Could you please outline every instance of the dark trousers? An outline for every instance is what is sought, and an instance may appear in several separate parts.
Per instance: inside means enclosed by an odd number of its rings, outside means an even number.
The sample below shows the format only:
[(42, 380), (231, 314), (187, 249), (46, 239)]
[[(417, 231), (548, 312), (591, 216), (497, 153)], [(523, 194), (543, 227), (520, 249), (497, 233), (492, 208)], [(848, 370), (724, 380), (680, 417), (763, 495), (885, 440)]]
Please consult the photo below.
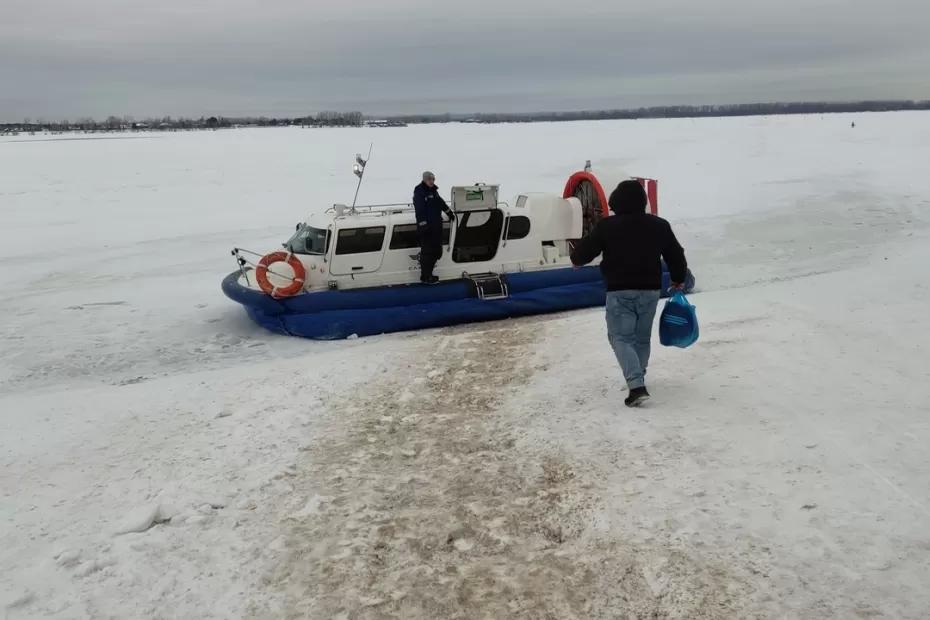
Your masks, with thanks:
[(442, 253), (442, 245), (430, 242), (421, 244), (420, 258), (421, 276), (421, 280), (425, 280), (433, 275), (433, 270)]

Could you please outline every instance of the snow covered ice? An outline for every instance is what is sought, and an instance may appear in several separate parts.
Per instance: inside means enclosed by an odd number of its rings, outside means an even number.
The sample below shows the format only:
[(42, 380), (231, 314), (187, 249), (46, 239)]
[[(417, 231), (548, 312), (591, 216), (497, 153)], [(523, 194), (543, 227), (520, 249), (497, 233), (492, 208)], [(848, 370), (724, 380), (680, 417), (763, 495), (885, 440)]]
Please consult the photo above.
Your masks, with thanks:
[[(0, 460), (0, 618), (435, 618), (440, 617), (923, 618), (930, 609), (930, 314), (926, 267), (930, 262), (930, 113), (819, 116), (512, 125), (445, 125), (391, 129), (302, 130), (296, 128), (108, 136), (104, 139), (0, 137), (0, 284)], [(655, 346), (648, 407), (628, 411), (600, 309), (330, 343), (278, 337), (258, 329), (219, 289), (220, 278), (234, 269), (230, 248), (274, 249), (307, 213), (350, 197), (355, 179), (345, 164), (371, 141), (376, 144), (360, 201), (406, 201), (423, 168), (434, 170), (443, 190), (456, 183), (501, 183), (503, 192), (557, 191), (587, 159), (660, 180), (660, 214), (672, 221), (697, 277), (702, 340), (686, 351)]]

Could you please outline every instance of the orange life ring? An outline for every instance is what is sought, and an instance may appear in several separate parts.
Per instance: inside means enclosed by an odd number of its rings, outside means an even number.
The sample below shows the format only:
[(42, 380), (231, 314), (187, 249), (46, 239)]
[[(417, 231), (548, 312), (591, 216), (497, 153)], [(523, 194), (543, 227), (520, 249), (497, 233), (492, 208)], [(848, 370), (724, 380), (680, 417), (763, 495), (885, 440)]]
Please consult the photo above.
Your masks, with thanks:
[[(262, 291), (275, 298), (280, 298), (292, 296), (298, 293), (302, 290), (306, 274), (304, 266), (291, 252), (277, 251), (261, 257), (256, 269), (256, 278)], [(285, 262), (292, 268), (294, 275), (292, 283), (285, 287), (275, 287), (269, 280), (268, 275), (269, 265), (278, 262)]]

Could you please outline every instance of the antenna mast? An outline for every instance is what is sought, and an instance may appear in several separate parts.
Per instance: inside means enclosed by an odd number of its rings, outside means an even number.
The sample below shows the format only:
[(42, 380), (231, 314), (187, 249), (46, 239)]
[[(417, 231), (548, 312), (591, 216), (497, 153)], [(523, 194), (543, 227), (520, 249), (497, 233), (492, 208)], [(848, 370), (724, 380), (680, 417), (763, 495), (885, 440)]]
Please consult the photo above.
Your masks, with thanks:
[(360, 154), (356, 154), (356, 162), (353, 167), (353, 172), (359, 178), (358, 182), (354, 198), (353, 197), (352, 209), (355, 210), (357, 199), (367, 163), (370, 159), (373, 147), (373, 143), (371, 143), (367, 159), (362, 159)]

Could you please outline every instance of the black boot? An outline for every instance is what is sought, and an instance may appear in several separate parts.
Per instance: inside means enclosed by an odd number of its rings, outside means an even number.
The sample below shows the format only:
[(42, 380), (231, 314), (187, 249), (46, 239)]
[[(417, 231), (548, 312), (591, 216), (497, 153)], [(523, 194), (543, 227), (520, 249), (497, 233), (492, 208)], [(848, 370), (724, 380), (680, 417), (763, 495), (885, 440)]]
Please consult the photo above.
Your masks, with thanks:
[(427, 284), (436, 284), (439, 282), (439, 278), (433, 274), (428, 276), (421, 276), (421, 282)]
[(629, 394), (625, 400), (625, 405), (629, 407), (636, 407), (640, 405), (644, 402), (649, 399), (649, 394), (645, 387), (638, 387), (630, 390)]

